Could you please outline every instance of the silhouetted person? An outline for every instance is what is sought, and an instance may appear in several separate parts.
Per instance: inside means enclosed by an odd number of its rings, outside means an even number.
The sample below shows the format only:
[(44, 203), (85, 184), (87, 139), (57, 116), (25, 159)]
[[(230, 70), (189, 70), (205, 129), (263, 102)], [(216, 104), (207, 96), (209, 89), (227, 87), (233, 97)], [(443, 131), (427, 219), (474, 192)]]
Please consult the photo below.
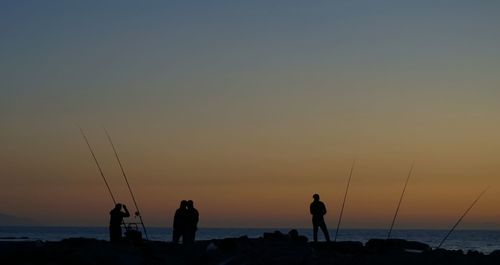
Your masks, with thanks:
[(198, 211), (194, 208), (194, 204), (192, 200), (187, 201), (186, 220), (185, 224), (186, 224), (184, 237), (183, 239), (183, 243), (190, 244), (194, 242), (195, 240), (195, 235), (197, 230), (197, 226), (199, 219), (199, 215)]
[(320, 198), (318, 194), (314, 194), (313, 196), (314, 200), (310, 205), (310, 212), (312, 216), (313, 230), (313, 238), (314, 242), (317, 242), (318, 227), (320, 227), (324, 234), (326, 241), (330, 241), (330, 237), (324, 219), (324, 215), (325, 215), (327, 211), (324, 203), (319, 200), (319, 198)]
[[(130, 214), (126, 206), (119, 203), (117, 203), (114, 208), (110, 212), (110, 224), (109, 228), (110, 234), (110, 241), (114, 243), (119, 242), (121, 241), (122, 237), (122, 231), (121, 226), (123, 222), (123, 218), (128, 216), (129, 218)], [(123, 205), (124, 212), (122, 211), (122, 207)]]
[(185, 234), (186, 229), (187, 205), (188, 202), (186, 200), (182, 200), (180, 204), (180, 206), (176, 211), (174, 217), (173, 227), (172, 240), (174, 243), (178, 243), (181, 237), (183, 238), (183, 243), (186, 239)]

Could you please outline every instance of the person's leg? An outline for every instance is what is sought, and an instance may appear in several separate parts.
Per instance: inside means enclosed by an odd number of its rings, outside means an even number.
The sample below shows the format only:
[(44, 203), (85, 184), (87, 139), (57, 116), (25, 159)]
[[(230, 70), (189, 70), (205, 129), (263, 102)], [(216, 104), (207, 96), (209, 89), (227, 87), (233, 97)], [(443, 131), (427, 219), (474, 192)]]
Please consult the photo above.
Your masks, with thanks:
[(116, 228), (116, 234), (117, 242), (121, 242), (123, 238), (123, 234), (122, 231), (121, 226), (120, 226)]
[(313, 222), (313, 238), (314, 242), (317, 242), (318, 226), (317, 224)]
[(110, 241), (114, 243), (119, 242), (120, 242), (122, 238), (122, 234), (121, 227), (110, 227)]
[(113, 231), (112, 227), (109, 227), (109, 238), (110, 242), (114, 242), (115, 240)]
[(322, 224), (320, 226), (322, 230), (322, 231), (324, 234), (326, 241), (330, 242), (330, 236), (326, 225), (325, 222), (322, 222)]
[(192, 232), (192, 236), (191, 241), (193, 244), (195, 242), (196, 234), (196, 230)]
[(187, 234), (186, 237), (187, 235), (187, 240), (189, 244), (193, 244), (195, 239), (195, 235), (196, 231), (192, 229), (190, 229)]
[(172, 233), (172, 242), (177, 244), (179, 241), (181, 234), (180, 236), (180, 232), (179, 229), (174, 229)]
[(192, 243), (190, 241), (191, 235), (190, 237), (190, 232), (189, 230), (185, 230), (182, 235), (182, 243), (184, 244), (188, 244)]

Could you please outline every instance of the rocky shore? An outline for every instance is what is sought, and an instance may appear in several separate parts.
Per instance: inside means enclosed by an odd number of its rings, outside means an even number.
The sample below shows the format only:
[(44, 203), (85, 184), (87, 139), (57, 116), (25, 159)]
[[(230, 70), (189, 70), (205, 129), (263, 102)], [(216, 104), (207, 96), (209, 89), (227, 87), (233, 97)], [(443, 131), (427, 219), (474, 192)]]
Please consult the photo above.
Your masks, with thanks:
[(112, 244), (106, 241), (81, 238), (73, 238), (55, 242), (20, 242), (6, 241), (0, 242), (0, 264), (66, 264), (85, 265), (104, 264), (108, 265), (163, 264), (202, 264), (225, 265), (248, 264), (305, 264), (403, 264), (407, 265), (422, 264), (500, 264), (500, 250), (487, 254), (476, 252), (451, 251), (442, 249), (434, 250), (424, 243), (394, 239), (390, 240), (374, 239), (364, 244), (360, 242), (307, 242), (307, 238), (292, 234), (286, 235), (277, 232), (265, 234), (261, 238), (251, 239), (244, 237), (205, 241), (200, 241), (188, 246), (156, 241), (151, 241), (133, 244), (132, 243)]

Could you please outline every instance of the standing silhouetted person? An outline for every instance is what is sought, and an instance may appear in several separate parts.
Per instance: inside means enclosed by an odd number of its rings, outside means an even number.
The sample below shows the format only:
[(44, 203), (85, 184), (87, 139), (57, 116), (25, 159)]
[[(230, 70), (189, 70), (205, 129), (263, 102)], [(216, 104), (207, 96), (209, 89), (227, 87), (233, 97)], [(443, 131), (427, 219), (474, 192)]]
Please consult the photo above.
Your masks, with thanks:
[[(110, 241), (114, 243), (119, 242), (121, 241), (122, 237), (122, 231), (121, 226), (123, 222), (123, 218), (128, 216), (129, 218), (130, 214), (126, 206), (119, 203), (117, 203), (114, 208), (110, 212), (110, 224), (109, 228), (110, 234)], [(122, 211), (122, 207), (123, 205), (124, 212)]]
[(197, 226), (199, 219), (199, 215), (198, 211), (194, 208), (194, 204), (192, 200), (187, 201), (186, 219), (186, 223), (185, 232), (183, 239), (183, 243), (190, 244), (194, 242), (195, 240), (195, 235), (197, 230)]
[(314, 194), (313, 196), (314, 200), (310, 205), (310, 212), (312, 216), (313, 230), (313, 236), (314, 242), (317, 242), (318, 232), (318, 227), (320, 227), (324, 234), (326, 241), (330, 241), (330, 237), (324, 219), (324, 215), (325, 215), (327, 211), (324, 203), (319, 200), (320, 198), (318, 194)]
[(181, 200), (180, 206), (176, 211), (174, 217), (173, 227), (172, 240), (174, 243), (178, 243), (181, 237), (183, 238), (183, 243), (186, 239), (185, 232), (186, 231), (187, 209), (187, 203), (189, 203), (185, 200)]

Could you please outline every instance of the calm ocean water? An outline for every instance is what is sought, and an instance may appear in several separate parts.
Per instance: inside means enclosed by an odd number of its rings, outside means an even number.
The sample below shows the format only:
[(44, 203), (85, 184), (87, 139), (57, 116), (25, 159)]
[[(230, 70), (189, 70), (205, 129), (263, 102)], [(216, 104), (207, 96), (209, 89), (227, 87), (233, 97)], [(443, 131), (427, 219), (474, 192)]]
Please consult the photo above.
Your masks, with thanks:
[[(108, 231), (106, 227), (31, 227), (21, 226), (17, 227), (7, 226), (5, 227), (0, 227), (0, 240), (32, 240), (55, 241), (71, 237), (79, 237), (94, 238), (108, 240)], [(449, 238), (443, 247), (449, 249), (476, 250), (487, 253), (500, 248), (500, 231), (478, 230), (456, 230)], [(216, 228), (201, 228), (197, 233), (197, 240), (202, 240), (217, 239), (231, 237), (237, 237), (245, 235), (251, 238), (256, 238), (262, 236), (264, 232), (272, 232), (276, 230), (286, 233), (291, 229), (287, 228)], [(446, 234), (447, 230), (395, 230), (392, 237), (423, 242), (435, 247)], [(372, 238), (385, 238), (387, 234), (387, 230), (368, 229), (350, 229), (341, 231), (338, 238), (341, 241), (348, 240), (365, 242)], [(171, 228), (166, 228), (155, 227), (147, 229), (151, 240), (167, 241), (171, 239)], [(312, 239), (312, 229), (298, 229), (300, 233)], [(322, 235), (320, 231), (320, 240), (322, 239)]]

